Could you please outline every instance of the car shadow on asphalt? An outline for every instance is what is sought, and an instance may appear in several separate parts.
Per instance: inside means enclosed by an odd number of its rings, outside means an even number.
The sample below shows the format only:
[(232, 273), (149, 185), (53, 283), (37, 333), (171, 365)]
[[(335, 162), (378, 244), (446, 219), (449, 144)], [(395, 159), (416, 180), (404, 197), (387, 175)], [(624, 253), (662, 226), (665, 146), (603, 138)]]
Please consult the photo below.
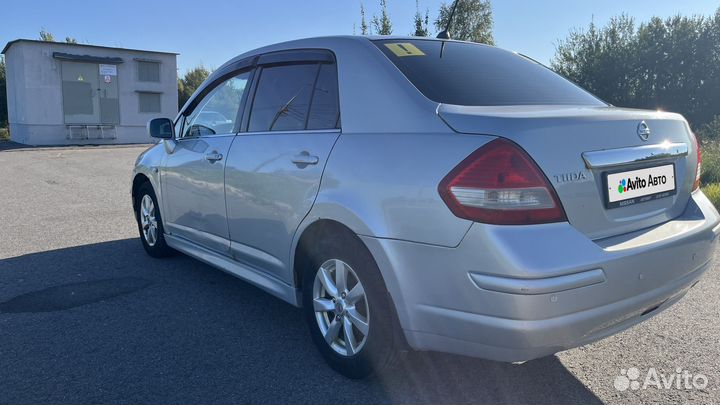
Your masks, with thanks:
[(601, 403), (555, 356), (515, 365), (437, 353), (412, 353), (382, 374), (360, 381), (348, 380), (329, 369), (311, 343), (301, 311), (244, 282), (183, 255), (161, 260), (148, 258), (137, 239), (127, 239), (29, 254), (0, 260), (0, 381), (4, 381), (0, 396), (1, 403), (229, 403), (505, 403)]

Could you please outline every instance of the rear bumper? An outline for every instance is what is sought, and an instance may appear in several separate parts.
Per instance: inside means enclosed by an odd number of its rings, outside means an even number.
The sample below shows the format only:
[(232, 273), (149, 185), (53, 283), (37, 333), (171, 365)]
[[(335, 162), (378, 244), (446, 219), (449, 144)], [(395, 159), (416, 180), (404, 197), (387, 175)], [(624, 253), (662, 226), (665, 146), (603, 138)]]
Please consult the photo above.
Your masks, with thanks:
[(692, 196), (684, 213), (678, 218), (652, 228), (598, 241), (591, 241), (567, 223), (526, 226), (493, 226), (474, 224), (458, 247), (446, 248), (402, 241), (362, 237), (378, 262), (395, 305), (408, 342), (413, 349), (449, 352), (503, 361), (525, 361), (588, 343), (623, 330), (660, 312), (679, 300), (710, 266), (720, 226), (719, 214), (704, 195), (698, 192)]

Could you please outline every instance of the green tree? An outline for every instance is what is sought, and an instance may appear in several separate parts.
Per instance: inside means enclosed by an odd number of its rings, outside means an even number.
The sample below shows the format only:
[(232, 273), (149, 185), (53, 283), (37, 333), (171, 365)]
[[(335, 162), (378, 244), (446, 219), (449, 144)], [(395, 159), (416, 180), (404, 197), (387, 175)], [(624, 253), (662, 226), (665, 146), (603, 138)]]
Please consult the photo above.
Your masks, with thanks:
[(586, 30), (572, 30), (565, 40), (559, 42), (551, 65), (553, 69), (612, 104), (627, 107), (668, 110), (682, 113), (696, 129), (711, 121), (715, 115), (720, 114), (720, 28), (720, 8), (713, 16), (671, 17), (664, 20), (656, 17), (637, 26), (631, 18), (625, 15), (613, 18), (603, 27), (598, 29), (593, 22)]
[(360, 7), (360, 12), (361, 18), (360, 29), (361, 35), (368, 35), (369, 33), (369, 28), (366, 19), (366, 15), (364, 7), (364, 6), (361, 2)]
[[(494, 45), (492, 8), (489, 0), (458, 0), (457, 7), (449, 31), (450, 35), (454, 39)], [(453, 4), (442, 3), (435, 24), (437, 30), (442, 31), (446, 27), (452, 10)]]
[(43, 27), (39, 33), (39, 39), (43, 41), (50, 42), (55, 42), (55, 40), (53, 34), (49, 32), (44, 28)]
[(189, 99), (195, 91), (209, 75), (210, 73), (204, 66), (198, 66), (188, 71), (183, 77), (178, 79), (178, 108), (181, 108)]
[(391, 20), (390, 20), (387, 8), (387, 0), (380, 0), (381, 12), (380, 16), (374, 15), (371, 21), (377, 35), (391, 35), (393, 31)]
[(632, 103), (637, 85), (637, 76), (634, 71), (636, 60), (637, 42), (635, 36), (635, 24), (633, 19), (625, 14), (610, 20), (606, 26), (599, 29), (592, 21), (586, 31), (580, 30), (572, 30), (567, 39), (559, 43), (552, 66), (557, 72), (578, 83), (601, 98), (615, 104), (622, 105), (628, 105)]
[[(46, 28), (42, 28), (39, 33), (39, 38), (41, 41), (50, 42), (56, 42), (53, 34), (45, 29)], [(76, 44), (78, 43), (76, 39), (74, 37), (66, 36), (65, 41), (67, 43), (72, 44)]]
[(427, 9), (424, 17), (420, 12), (419, 7), (419, 0), (416, 0), (416, 12), (413, 19), (414, 31), (411, 35), (421, 37), (428, 37), (430, 33), (429, 32), (429, 10)]
[(6, 77), (6, 67), (4, 57), (0, 54), (0, 128), (7, 127), (8, 123), (7, 98)]

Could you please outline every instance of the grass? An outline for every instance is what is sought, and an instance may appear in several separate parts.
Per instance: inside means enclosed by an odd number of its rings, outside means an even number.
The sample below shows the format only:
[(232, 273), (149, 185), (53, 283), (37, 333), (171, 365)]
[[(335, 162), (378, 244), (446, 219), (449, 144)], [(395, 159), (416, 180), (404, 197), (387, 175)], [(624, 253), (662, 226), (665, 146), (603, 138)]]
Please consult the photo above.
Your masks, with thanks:
[[(704, 131), (700, 131), (701, 146), (702, 150), (701, 183), (701, 187), (704, 193), (716, 207), (720, 209), (720, 135), (714, 131), (710, 131), (708, 126)], [(720, 119), (716, 118), (715, 123), (720, 122)], [(715, 126), (718, 127), (717, 123)]]
[(707, 141), (702, 143), (701, 147), (702, 149), (702, 171), (701, 180), (703, 184), (709, 184), (720, 183), (720, 141)]
[(702, 155), (701, 180), (701, 188), (705, 194), (716, 207), (720, 209), (720, 115), (716, 115), (710, 123), (702, 126), (696, 131), (697, 135), (701, 142)]
[(0, 128), (0, 142), (7, 141), (11, 140), (10, 139), (10, 134), (8, 129), (6, 128)]
[(714, 183), (706, 185), (701, 187), (702, 191), (715, 206), (716, 208), (720, 208), (720, 183)]

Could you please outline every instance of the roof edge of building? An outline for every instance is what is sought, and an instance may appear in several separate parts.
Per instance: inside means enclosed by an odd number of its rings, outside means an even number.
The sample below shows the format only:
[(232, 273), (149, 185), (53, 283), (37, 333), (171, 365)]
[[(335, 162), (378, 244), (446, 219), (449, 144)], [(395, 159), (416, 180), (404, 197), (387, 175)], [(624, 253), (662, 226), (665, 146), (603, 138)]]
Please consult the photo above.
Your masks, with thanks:
[(5, 54), (10, 48), (13, 44), (21, 42), (39, 43), (65, 45), (81, 47), (102, 49), (106, 49), (122, 51), (139, 52), (160, 54), (179, 55), (179, 53), (173, 52), (157, 51), (137, 49), (130, 48), (114, 47), (100, 45), (84, 44), (78, 44), (62, 42), (57, 42), (55, 41), (51, 42), (39, 40), (19, 38), (8, 42), (5, 46), (0, 53)]

